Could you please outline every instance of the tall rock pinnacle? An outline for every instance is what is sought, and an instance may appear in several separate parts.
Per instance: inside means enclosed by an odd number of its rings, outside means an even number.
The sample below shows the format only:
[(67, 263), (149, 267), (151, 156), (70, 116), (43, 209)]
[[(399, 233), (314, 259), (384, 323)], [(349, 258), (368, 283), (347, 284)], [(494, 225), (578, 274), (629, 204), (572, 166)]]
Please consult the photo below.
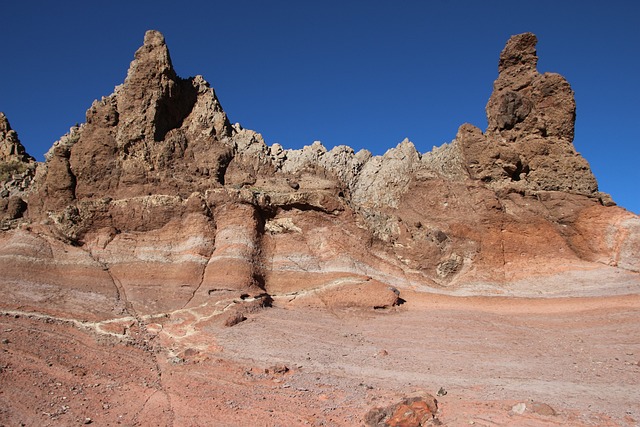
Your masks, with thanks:
[(179, 126), (184, 118), (195, 102), (195, 93), (182, 85), (172, 66), (170, 56), (163, 35), (156, 31), (147, 31), (144, 38), (144, 43), (137, 51), (131, 64), (124, 84), (119, 92), (118, 107), (118, 113), (121, 123), (119, 134), (120, 139), (133, 143), (146, 138), (151, 138), (156, 141), (161, 141), (169, 130)]
[(561, 75), (553, 73), (540, 74), (536, 69), (537, 59), (535, 47), (537, 39), (532, 33), (524, 33), (510, 38), (501, 54), (498, 67), (499, 75), (494, 84), (494, 91), (486, 107), (488, 123), (487, 132), (497, 134), (508, 141), (514, 141), (533, 136), (546, 138), (552, 141), (561, 140), (568, 143), (573, 142), (576, 107), (573, 92), (568, 82)]
[(16, 132), (11, 127), (7, 118), (4, 113), (0, 112), (0, 162), (30, 162), (35, 160), (25, 151), (24, 147), (21, 143)]
[(586, 160), (576, 152), (573, 144), (576, 107), (573, 91), (564, 77), (554, 73), (541, 74), (537, 71), (536, 36), (531, 33), (524, 33), (510, 37), (500, 56), (498, 67), (499, 75), (493, 85), (494, 89), (486, 107), (488, 126), (484, 134), (472, 126), (466, 124), (460, 131), (457, 139), (462, 143), (471, 176), (499, 186), (506, 182), (519, 181), (530, 189), (563, 191), (591, 195), (597, 192), (597, 183)]
[(125, 84), (130, 81), (133, 84), (141, 79), (150, 80), (157, 76), (167, 75), (174, 80), (176, 78), (171, 61), (169, 52), (165, 42), (164, 36), (159, 32), (154, 30), (150, 30), (145, 33), (143, 44), (134, 55), (134, 59), (130, 66)]
[[(87, 123), (72, 135), (65, 136), (52, 150), (46, 176), (40, 190), (45, 210), (56, 209), (74, 199), (97, 196), (128, 197), (154, 193), (175, 194), (189, 194), (193, 191), (210, 187), (219, 181), (219, 171), (226, 167), (231, 147), (224, 141), (231, 133), (231, 126), (213, 90), (201, 76), (185, 79), (179, 78), (174, 71), (164, 37), (158, 31), (146, 31), (143, 44), (136, 52), (124, 83), (116, 88), (115, 93), (94, 102), (87, 112)], [(60, 182), (64, 183), (66, 197), (45, 197), (60, 192)]]
[(528, 70), (536, 70), (538, 58), (536, 52), (537, 37), (531, 33), (523, 33), (510, 38), (506, 44), (500, 56), (498, 69), (500, 73), (510, 70), (516, 73), (521, 73)]

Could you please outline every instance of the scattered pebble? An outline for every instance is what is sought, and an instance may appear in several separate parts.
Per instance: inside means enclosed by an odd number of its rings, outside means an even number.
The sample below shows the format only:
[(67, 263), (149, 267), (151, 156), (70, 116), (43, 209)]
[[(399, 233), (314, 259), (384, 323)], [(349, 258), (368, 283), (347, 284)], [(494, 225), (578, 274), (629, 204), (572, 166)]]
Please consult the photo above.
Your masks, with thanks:
[(544, 403), (534, 401), (530, 403), (529, 407), (527, 409), (537, 414), (547, 416), (553, 416), (557, 415), (556, 411), (549, 405)]
[(521, 415), (525, 412), (526, 408), (526, 404), (521, 402), (517, 404), (512, 407), (512, 412), (516, 414)]
[(275, 365), (267, 369), (265, 369), (265, 373), (267, 374), (271, 373), (276, 374), (284, 374), (288, 372), (289, 368), (285, 365)]

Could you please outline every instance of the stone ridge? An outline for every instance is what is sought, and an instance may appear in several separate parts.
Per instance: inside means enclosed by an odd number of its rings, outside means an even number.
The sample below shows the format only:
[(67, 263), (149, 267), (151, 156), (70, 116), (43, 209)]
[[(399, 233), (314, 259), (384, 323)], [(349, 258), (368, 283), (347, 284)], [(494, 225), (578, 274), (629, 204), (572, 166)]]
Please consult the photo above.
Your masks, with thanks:
[[(519, 290), (532, 278), (606, 266), (614, 271), (640, 271), (640, 220), (600, 194), (588, 164), (575, 150), (572, 143), (575, 112), (574, 94), (564, 77), (536, 71), (535, 35), (527, 33), (511, 37), (501, 55), (493, 93), (487, 104), (488, 127), (485, 132), (469, 124), (462, 125), (453, 141), (422, 155), (408, 139), (379, 157), (341, 145), (328, 150), (319, 142), (289, 151), (278, 144), (267, 145), (260, 134), (230, 123), (213, 90), (201, 76), (185, 79), (176, 76), (163, 35), (150, 30), (135, 55), (124, 83), (110, 95), (94, 102), (86, 113), (86, 122), (58, 140), (38, 166), (34, 178), (3, 192), (0, 223), (10, 244), (0, 258), (0, 267), (12, 272), (7, 283), (22, 283), (39, 296), (40, 283), (59, 283), (38, 269), (36, 284), (5, 263), (18, 263), (21, 272), (43, 265), (74, 265), (73, 297), (65, 286), (51, 285), (61, 293), (60, 302), (115, 286), (120, 296), (113, 309), (148, 314), (195, 308), (216, 311), (227, 299), (260, 305), (272, 300), (301, 301), (312, 305), (386, 307), (397, 303), (402, 289), (471, 293), (514, 286)], [(19, 286), (6, 291), (24, 294)]]
[(175, 73), (164, 37), (158, 31), (148, 31), (130, 66), (125, 82), (112, 95), (95, 102), (87, 112), (87, 123), (53, 146), (38, 185), (38, 200), (31, 205), (34, 213), (60, 209), (75, 200), (96, 197), (118, 198), (154, 194), (188, 194), (215, 186), (252, 186), (258, 181), (278, 189), (282, 180), (298, 180), (310, 171), (321, 172), (336, 182), (352, 204), (364, 210), (385, 205), (396, 206), (411, 176), (430, 174), (456, 180), (477, 179), (496, 189), (507, 187), (519, 191), (555, 190), (597, 196), (597, 183), (586, 162), (572, 146), (575, 106), (572, 89), (560, 75), (537, 73), (536, 36), (530, 33), (519, 34), (509, 40), (500, 56), (499, 75), (487, 107), (488, 127), (485, 134), (470, 125), (463, 125), (452, 144), (421, 155), (408, 140), (381, 156), (373, 156), (367, 151), (356, 153), (348, 147), (338, 147), (328, 151), (319, 143), (297, 150), (285, 150), (278, 144), (268, 148), (258, 133), (230, 125), (213, 91), (202, 77), (181, 80)]

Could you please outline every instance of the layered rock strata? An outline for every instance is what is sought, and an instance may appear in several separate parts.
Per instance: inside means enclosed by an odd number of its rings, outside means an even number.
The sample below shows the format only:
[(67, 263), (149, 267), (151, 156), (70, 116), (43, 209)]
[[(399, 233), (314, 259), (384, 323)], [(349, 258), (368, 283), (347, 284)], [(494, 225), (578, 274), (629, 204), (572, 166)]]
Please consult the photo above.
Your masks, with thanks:
[[(572, 89), (561, 75), (537, 72), (536, 37), (529, 33), (511, 37), (499, 58), (499, 74), (487, 106), (488, 127), (485, 132), (469, 124), (462, 125), (453, 141), (422, 155), (408, 139), (379, 157), (341, 145), (328, 151), (319, 141), (294, 151), (267, 145), (258, 133), (230, 123), (213, 90), (201, 76), (183, 79), (176, 75), (162, 34), (149, 30), (130, 67), (125, 81), (113, 94), (92, 103), (85, 121), (54, 144), (34, 176), (19, 192), (5, 180), (1, 208), (3, 222), (0, 284), (10, 305), (28, 304), (39, 311), (76, 310), (78, 316), (148, 316), (206, 309), (213, 313), (251, 301), (337, 306), (388, 307), (401, 301), (402, 289), (455, 293), (539, 293), (527, 284), (533, 278), (550, 284), (543, 288), (553, 294), (557, 276), (574, 274), (576, 291), (590, 283), (589, 271), (630, 284), (639, 282), (640, 218), (614, 205), (607, 195), (600, 193), (587, 161), (573, 147), (575, 104)], [(36, 166), (1, 115), (0, 163), (15, 162), (32, 171)], [(90, 308), (94, 299), (102, 311)]]

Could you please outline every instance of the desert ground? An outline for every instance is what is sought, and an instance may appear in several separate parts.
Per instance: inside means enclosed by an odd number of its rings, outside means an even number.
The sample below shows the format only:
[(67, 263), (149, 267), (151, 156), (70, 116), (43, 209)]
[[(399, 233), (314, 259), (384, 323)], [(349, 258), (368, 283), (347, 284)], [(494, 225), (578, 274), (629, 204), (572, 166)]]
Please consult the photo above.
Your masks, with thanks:
[(241, 322), (228, 327), (217, 317), (204, 319), (195, 311), (176, 312), (159, 319), (97, 324), (79, 322), (7, 309), (0, 319), (0, 423), (8, 426), (111, 425), (236, 426), (331, 426), (364, 425), (369, 410), (390, 405), (405, 397), (429, 394), (436, 398), (438, 407), (429, 424), (453, 426), (636, 426), (640, 421), (640, 328), (640, 296), (628, 295), (565, 298), (461, 297), (419, 293), (405, 295), (406, 303), (386, 310), (326, 309), (275, 299), (272, 307), (255, 310)]

